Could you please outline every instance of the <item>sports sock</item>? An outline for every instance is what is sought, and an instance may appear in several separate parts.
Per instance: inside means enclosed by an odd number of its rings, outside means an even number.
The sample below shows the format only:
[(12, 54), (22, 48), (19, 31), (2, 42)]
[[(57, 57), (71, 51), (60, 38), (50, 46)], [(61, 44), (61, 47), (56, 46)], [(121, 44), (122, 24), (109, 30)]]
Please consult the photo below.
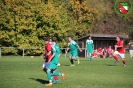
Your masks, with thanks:
[(74, 64), (74, 61), (72, 59), (70, 60), (71, 64)]
[(54, 76), (54, 80), (58, 80), (58, 77), (56, 76)]
[(126, 64), (126, 60), (122, 60), (123, 64), (127, 65)]
[(118, 61), (118, 57), (117, 56), (113, 56), (116, 61)]
[(47, 69), (47, 77), (49, 81), (52, 80), (52, 75), (51, 77), (50, 69)]
[(88, 56), (88, 60), (90, 60), (90, 58), (92, 57)]
[(58, 72), (54, 72), (53, 74), (55, 78), (55, 75), (57, 77), (58, 76), (62, 76), (62, 74)]

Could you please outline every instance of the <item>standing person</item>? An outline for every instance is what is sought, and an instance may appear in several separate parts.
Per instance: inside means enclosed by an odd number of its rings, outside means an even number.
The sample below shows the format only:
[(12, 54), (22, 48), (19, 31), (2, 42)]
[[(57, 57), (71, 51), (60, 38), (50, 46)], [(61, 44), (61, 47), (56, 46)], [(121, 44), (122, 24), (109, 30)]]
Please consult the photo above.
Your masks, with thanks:
[(93, 41), (90, 36), (89, 36), (87, 40), (86, 39), (86, 44), (87, 56), (89, 61), (92, 60), (92, 53), (94, 49)]
[[(80, 62), (79, 62), (79, 59), (77, 58), (78, 50), (79, 49), (80, 52), (82, 52), (82, 51), (78, 45), (74, 40), (72, 40), (72, 38), (70, 36), (68, 38), (69, 43), (68, 43), (68, 47), (66, 51), (66, 54), (67, 54), (68, 50), (71, 50), (69, 51), (69, 60), (70, 60), (71, 64), (70, 66), (75, 66), (74, 61), (73, 60), (78, 60), (78, 65)], [(77, 48), (79, 48), (77, 49)]]
[(48, 62), (49, 64), (47, 67), (47, 71), (46, 69), (48, 79), (49, 81), (49, 83), (44, 86), (52, 86), (52, 77), (55, 76), (62, 76), (62, 80), (64, 80), (66, 75), (67, 74), (63, 73), (55, 72), (55, 70), (59, 68), (57, 66), (58, 62), (58, 58), (57, 47), (58, 47), (55, 42), (56, 42), (56, 37), (53, 37), (52, 40), (52, 55), (49, 60)]
[(133, 42), (130, 41), (129, 44), (129, 49), (130, 57), (133, 58)]
[(116, 37), (116, 45), (114, 45), (115, 49), (115, 52), (113, 54), (114, 60), (115, 58), (115, 63), (118, 63), (119, 61), (117, 54), (118, 55), (121, 57), (123, 64), (123, 66), (126, 66), (126, 61), (125, 58), (124, 60), (125, 56), (124, 52), (125, 54), (124, 49), (123, 41), (119, 38), (121, 37)]

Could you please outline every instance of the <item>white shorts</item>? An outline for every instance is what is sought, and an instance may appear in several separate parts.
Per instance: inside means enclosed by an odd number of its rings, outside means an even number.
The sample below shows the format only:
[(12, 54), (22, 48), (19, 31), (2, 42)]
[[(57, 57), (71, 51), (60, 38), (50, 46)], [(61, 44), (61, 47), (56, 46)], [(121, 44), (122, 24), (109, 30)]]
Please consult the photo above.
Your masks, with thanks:
[(118, 55), (122, 58), (125, 58), (125, 54), (122, 54), (117, 51), (113, 52), (117, 55)]
[(133, 54), (133, 50), (129, 50), (130, 55), (132, 55)]
[(42, 68), (47, 68), (49, 64), (46, 62), (44, 62), (42, 66)]

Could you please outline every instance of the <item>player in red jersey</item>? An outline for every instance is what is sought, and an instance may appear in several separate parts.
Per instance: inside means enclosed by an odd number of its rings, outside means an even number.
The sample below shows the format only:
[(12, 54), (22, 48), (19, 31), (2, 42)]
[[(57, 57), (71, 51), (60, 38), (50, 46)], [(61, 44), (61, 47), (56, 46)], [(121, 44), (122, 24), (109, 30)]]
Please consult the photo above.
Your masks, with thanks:
[(114, 60), (115, 58), (115, 63), (119, 62), (118, 56), (117, 56), (118, 54), (121, 58), (123, 63), (123, 66), (126, 66), (126, 60), (123, 58), (125, 58), (124, 49), (123, 41), (119, 38), (121, 37), (116, 37), (116, 41), (117, 41), (115, 46), (114, 44), (115, 50), (115, 52), (113, 54)]
[(113, 50), (110, 45), (109, 48), (107, 50), (107, 55), (108, 53), (107, 57), (111, 58), (113, 53)]
[(100, 46), (97, 50), (97, 53), (100, 58), (103, 58), (103, 52), (101, 47)]

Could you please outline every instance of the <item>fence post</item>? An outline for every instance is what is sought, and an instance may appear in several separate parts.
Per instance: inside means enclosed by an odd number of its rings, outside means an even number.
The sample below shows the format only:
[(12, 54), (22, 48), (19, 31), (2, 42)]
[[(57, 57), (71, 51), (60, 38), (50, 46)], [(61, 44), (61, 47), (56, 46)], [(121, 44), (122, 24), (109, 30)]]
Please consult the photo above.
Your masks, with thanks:
[(0, 48), (0, 59), (1, 57), (1, 46)]
[(23, 49), (23, 59), (24, 57), (24, 47)]
[(86, 47), (85, 50), (85, 59), (87, 57), (86, 54)]

